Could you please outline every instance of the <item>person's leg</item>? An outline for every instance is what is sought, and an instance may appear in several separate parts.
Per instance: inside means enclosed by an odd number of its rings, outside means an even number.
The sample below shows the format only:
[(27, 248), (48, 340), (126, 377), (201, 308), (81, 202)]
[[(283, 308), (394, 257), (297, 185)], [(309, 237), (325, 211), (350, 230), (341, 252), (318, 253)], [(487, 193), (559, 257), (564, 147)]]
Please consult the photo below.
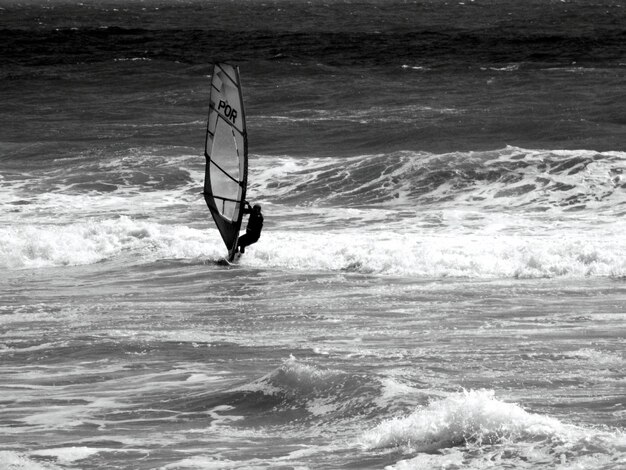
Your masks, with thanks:
[(245, 253), (245, 247), (249, 245), (250, 243), (249, 238), (247, 234), (245, 234), (239, 238), (238, 243), (238, 247), (241, 254)]
[(248, 232), (244, 235), (244, 248), (251, 245), (255, 243), (259, 240), (259, 236), (255, 234)]

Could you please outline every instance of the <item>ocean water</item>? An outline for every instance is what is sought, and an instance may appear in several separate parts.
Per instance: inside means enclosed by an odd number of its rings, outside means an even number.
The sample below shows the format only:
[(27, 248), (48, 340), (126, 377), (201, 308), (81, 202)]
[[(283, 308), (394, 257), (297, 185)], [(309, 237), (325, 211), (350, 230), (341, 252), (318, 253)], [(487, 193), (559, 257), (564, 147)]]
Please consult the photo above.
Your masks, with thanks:
[[(626, 469), (626, 5), (616, 0), (534, 0), (194, 1), (156, 0), (64, 2), (0, 0), (0, 468), (14, 470), (101, 469)], [(216, 265), (226, 252), (203, 200), (204, 141), (212, 61), (224, 60), (239, 64), (250, 132), (249, 201), (263, 204), (266, 225), (260, 240), (232, 268)]]

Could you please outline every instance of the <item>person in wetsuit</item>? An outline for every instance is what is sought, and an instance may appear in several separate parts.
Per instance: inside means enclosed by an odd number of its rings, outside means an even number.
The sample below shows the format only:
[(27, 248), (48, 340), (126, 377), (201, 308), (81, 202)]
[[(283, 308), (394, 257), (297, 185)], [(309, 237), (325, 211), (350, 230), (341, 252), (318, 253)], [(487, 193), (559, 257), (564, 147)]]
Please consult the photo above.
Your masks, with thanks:
[(248, 202), (246, 202), (246, 207), (244, 210), (244, 214), (250, 214), (245, 234), (239, 238), (237, 246), (239, 252), (243, 254), (245, 251), (245, 247), (257, 242), (260, 237), (261, 231), (262, 231), (264, 218), (261, 212), (261, 205), (255, 204), (252, 208)]

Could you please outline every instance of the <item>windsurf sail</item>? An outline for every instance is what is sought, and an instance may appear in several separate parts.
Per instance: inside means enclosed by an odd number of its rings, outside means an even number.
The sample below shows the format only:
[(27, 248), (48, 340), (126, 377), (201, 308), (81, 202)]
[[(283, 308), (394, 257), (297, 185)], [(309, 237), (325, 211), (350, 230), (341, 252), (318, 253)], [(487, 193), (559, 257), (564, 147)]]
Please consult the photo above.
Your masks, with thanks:
[(229, 252), (228, 260), (233, 261), (237, 248), (237, 243), (243, 215), (247, 185), (248, 158), (247, 135), (240, 80), (238, 68), (229, 64), (214, 64), (212, 77), (205, 149), (206, 165), (204, 188), (204, 197), (223, 240)]

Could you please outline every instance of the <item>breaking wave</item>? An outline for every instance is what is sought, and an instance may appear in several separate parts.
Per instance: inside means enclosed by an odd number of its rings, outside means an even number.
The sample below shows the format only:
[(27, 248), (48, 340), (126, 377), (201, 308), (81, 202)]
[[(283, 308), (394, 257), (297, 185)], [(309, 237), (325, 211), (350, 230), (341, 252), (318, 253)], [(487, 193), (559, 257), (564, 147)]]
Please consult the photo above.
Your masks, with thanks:
[[(606, 233), (600, 240), (595, 233), (567, 234), (560, 232), (538, 236), (500, 233), (459, 233), (413, 232), (403, 233), (384, 231), (384, 227), (394, 227), (392, 222), (386, 225), (383, 220), (378, 230), (367, 231), (360, 227), (329, 231), (271, 230), (241, 258), (239, 266), (243, 268), (285, 269), (303, 271), (330, 271), (423, 277), (518, 278), (609, 276), (618, 277), (626, 275), (626, 247), (620, 232)], [(113, 260), (124, 263), (147, 263), (168, 259), (217, 261), (225, 255), (225, 250), (216, 230), (202, 230), (183, 225), (171, 225), (133, 219), (124, 216), (116, 219), (92, 220), (64, 225), (28, 225), (0, 228), (0, 266), (6, 269), (16, 269), (84, 265)], [(296, 248), (285, 251), (285, 245)]]
[(514, 146), (499, 150), (480, 152), (458, 152), (443, 154), (418, 153), (406, 151), (389, 154), (367, 155), (343, 159), (328, 158), (295, 160), (290, 158), (275, 158), (254, 181), (263, 181), (256, 189), (272, 201), (313, 206), (322, 204), (355, 206), (376, 204), (393, 205), (420, 205), (428, 207), (464, 206), (487, 210), (514, 209), (533, 212), (557, 211), (613, 210), (618, 214), (626, 213), (626, 152), (558, 151), (526, 150)]
[[(438, 154), (405, 152), (344, 158), (308, 158), (253, 156), (249, 195), (264, 205), (267, 225), (261, 240), (250, 249), (239, 265), (246, 267), (311, 271), (333, 271), (419, 277), (517, 278), (609, 276), (626, 276), (626, 243), (623, 238), (626, 203), (626, 154), (622, 152), (546, 151), (508, 147), (497, 151)], [(11, 208), (2, 215), (7, 224), (0, 228), (0, 267), (15, 269), (81, 265), (113, 260), (121, 262), (151, 262), (164, 259), (219, 260), (226, 252), (201, 197), (203, 164), (189, 155), (166, 159), (161, 153), (135, 151), (127, 156), (114, 155), (94, 162), (72, 162), (77, 174), (66, 175), (59, 169), (51, 178), (38, 174), (8, 177), (2, 193)]]
[(200, 255), (219, 257), (217, 234), (204, 235), (201, 231), (184, 226), (166, 225), (134, 220), (125, 216), (117, 219), (93, 220), (65, 225), (29, 225), (0, 228), (0, 266), (11, 269), (82, 265), (96, 263), (115, 258), (121, 258), (127, 261), (154, 260), (168, 258), (193, 258)]
[[(564, 423), (555, 418), (528, 412), (518, 405), (498, 400), (493, 391), (467, 391), (436, 400), (406, 416), (388, 419), (362, 435), (361, 443), (367, 449), (400, 448), (409, 453), (419, 453), (415, 457), (399, 461), (392, 469), (446, 468), (465, 465), (467, 452), (478, 453), (477, 458), (472, 460), (472, 468), (502, 468), (523, 462), (533, 468), (619, 468), (619, 460), (626, 455), (626, 436), (620, 431), (602, 430), (582, 427)], [(506, 444), (506, 452), (500, 444)]]

